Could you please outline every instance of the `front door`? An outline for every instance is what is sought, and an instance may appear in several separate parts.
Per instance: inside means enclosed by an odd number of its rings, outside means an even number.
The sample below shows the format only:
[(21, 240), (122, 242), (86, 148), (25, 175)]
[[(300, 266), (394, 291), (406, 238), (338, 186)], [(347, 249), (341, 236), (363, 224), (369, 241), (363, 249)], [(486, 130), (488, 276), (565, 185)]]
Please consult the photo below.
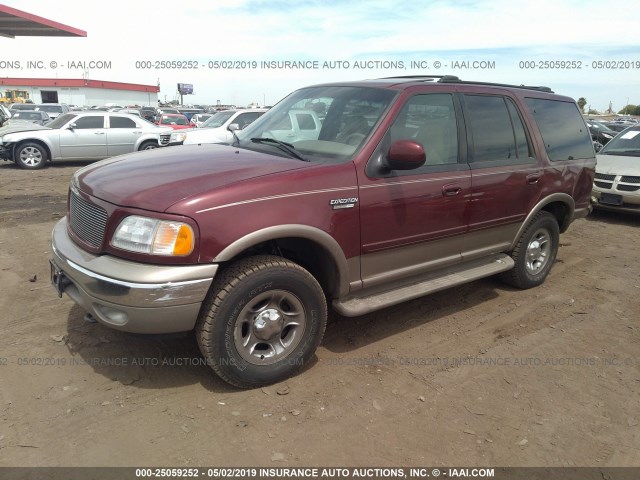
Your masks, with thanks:
[(61, 131), (60, 136), (60, 145), (61, 157), (65, 159), (99, 159), (107, 157), (106, 130), (104, 126), (105, 115), (90, 115), (77, 117), (72, 121), (73, 127), (69, 127)]
[[(452, 93), (424, 93), (409, 97), (367, 166), (367, 175), (361, 175), (359, 195), (361, 218), (361, 271), (363, 286), (367, 287), (461, 262), (462, 239), (467, 229), (469, 196), (471, 187), (471, 177), (461, 144), (460, 107)], [(371, 171), (371, 165), (378, 160), (377, 156), (386, 155), (391, 144), (400, 139), (414, 140), (422, 145), (426, 153), (426, 164), (415, 170), (393, 171), (385, 175), (377, 175)]]

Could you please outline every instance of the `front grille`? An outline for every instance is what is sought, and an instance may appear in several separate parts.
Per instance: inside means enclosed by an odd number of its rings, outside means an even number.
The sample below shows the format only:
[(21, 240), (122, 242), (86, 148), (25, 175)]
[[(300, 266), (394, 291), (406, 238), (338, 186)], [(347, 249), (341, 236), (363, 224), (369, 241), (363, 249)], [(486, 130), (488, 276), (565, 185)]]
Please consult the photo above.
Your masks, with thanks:
[(594, 181), (594, 183), (597, 187), (605, 189), (611, 189), (612, 187), (612, 183)]
[(616, 175), (612, 175), (606, 174), (596, 173), (595, 176), (596, 180), (597, 179), (612, 181), (615, 179)]
[(164, 146), (168, 144), (169, 143), (171, 134), (161, 134), (159, 137), (159, 144), (162, 146)]
[(633, 192), (640, 190), (640, 185), (636, 186), (632, 185), (628, 185), (618, 184), (617, 189), (618, 190), (620, 191)]
[(72, 190), (70, 198), (70, 226), (73, 232), (82, 240), (95, 247), (100, 247), (102, 244), (107, 221), (107, 213), (104, 209), (85, 200)]
[(640, 176), (622, 176), (620, 181), (622, 182), (629, 183), (636, 183), (640, 184)]

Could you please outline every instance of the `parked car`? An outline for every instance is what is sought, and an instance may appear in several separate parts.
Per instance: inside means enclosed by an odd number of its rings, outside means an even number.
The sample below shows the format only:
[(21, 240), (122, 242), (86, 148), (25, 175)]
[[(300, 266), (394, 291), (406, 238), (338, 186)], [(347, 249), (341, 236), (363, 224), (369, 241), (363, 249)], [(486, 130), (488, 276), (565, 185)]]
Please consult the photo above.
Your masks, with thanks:
[(36, 105), (32, 103), (14, 103), (10, 105), (9, 109), (14, 111), (21, 110), (34, 110), (36, 109)]
[(68, 113), (72, 110), (65, 104), (56, 104), (52, 103), (50, 104), (36, 104), (35, 107), (36, 110), (43, 111), (47, 112), (50, 118), (54, 119), (63, 114)]
[(605, 146), (610, 140), (616, 136), (618, 132), (612, 130), (602, 123), (598, 122), (591, 121), (587, 121), (586, 123), (588, 127), (593, 141), (597, 142)]
[(159, 118), (155, 124), (163, 126), (170, 127), (175, 130), (187, 129), (191, 127), (188, 120), (184, 115), (178, 114), (162, 114)]
[(196, 114), (191, 117), (190, 122), (192, 126), (197, 128), (202, 126), (205, 121), (212, 117), (212, 114)]
[(25, 121), (42, 125), (46, 125), (52, 120), (47, 113), (43, 111), (29, 110), (15, 110), (10, 113), (12, 113), (11, 122), (18, 121)]
[(140, 110), (141, 117), (148, 121), (152, 122), (152, 123), (156, 121), (157, 112), (156, 108), (152, 107), (142, 107)]
[[(589, 211), (596, 155), (577, 103), (544, 87), (509, 86), (460, 81), (456, 76), (385, 79), (314, 86), (295, 91), (238, 134), (232, 145), (193, 145), (136, 153), (81, 169), (71, 178), (68, 215), (53, 228), (51, 278), (59, 296), (65, 292), (100, 323), (119, 330), (146, 333), (164, 333), (194, 330), (204, 359), (223, 380), (240, 387), (254, 387), (281, 381), (308, 365), (322, 339), (327, 321), (327, 305), (346, 316), (359, 315), (497, 273), (510, 284), (524, 289), (543, 284), (556, 259), (560, 233)], [(293, 117), (320, 98), (326, 105), (326, 115), (315, 138), (294, 129), (285, 142), (276, 137)], [(301, 123), (315, 129), (314, 121)]]
[(640, 125), (629, 127), (617, 136), (598, 152), (595, 178), (592, 196), (593, 208), (634, 213), (640, 213)]
[(110, 113), (98, 111), (77, 113), (68, 113), (60, 116), (45, 126), (36, 131), (36, 123), (27, 131), (0, 133), (0, 158), (14, 162), (22, 168), (29, 169), (43, 168), (47, 161), (77, 159), (95, 160), (140, 150), (152, 149), (158, 147), (160, 136), (164, 134), (168, 137), (171, 129), (158, 127), (135, 116), (122, 113)]
[(239, 109), (219, 112), (213, 115), (198, 128), (175, 133), (170, 137), (169, 145), (175, 145), (205, 143), (225, 143), (231, 141), (233, 138), (232, 130), (241, 130), (261, 116), (267, 109)]
[(124, 108), (116, 110), (117, 112), (126, 113), (138, 116), (139, 117), (141, 117), (141, 113), (140, 110), (131, 108)]

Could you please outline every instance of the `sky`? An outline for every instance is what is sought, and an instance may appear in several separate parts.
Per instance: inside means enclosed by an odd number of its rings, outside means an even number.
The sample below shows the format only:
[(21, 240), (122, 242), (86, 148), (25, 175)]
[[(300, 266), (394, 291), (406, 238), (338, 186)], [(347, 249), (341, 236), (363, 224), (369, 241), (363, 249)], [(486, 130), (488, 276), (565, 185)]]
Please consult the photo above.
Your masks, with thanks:
[[(178, 83), (194, 84), (194, 94), (183, 97), (185, 103), (201, 104), (272, 105), (293, 90), (316, 83), (407, 75), (455, 75), (465, 80), (548, 86), (556, 92), (576, 98), (585, 97), (590, 108), (603, 111), (611, 104), (616, 112), (628, 103), (640, 105), (640, 0), (617, 0), (609, 4), (596, 0), (432, 0), (428, 1), (370, 0), (339, 1), (251, 0), (215, 1), (194, 0), (162, 1), (139, 0), (99, 2), (68, 0), (3, 0), (6, 5), (87, 31), (87, 38), (0, 38), (0, 77), (83, 78), (155, 85), (160, 84), (159, 100), (174, 100)], [(43, 68), (27, 68), (27, 61), (42, 62)], [(21, 69), (11, 69), (8, 62), (19, 61)], [(184, 68), (177, 68), (172, 62), (183, 62)]]

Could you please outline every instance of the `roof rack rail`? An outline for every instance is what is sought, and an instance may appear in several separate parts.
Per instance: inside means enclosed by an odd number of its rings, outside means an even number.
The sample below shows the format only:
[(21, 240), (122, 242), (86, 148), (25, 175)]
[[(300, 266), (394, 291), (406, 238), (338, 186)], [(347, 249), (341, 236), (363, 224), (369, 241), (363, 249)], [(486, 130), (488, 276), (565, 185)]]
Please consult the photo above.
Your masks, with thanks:
[(411, 79), (427, 81), (436, 81), (442, 83), (448, 81), (459, 81), (458, 77), (450, 75), (405, 75), (403, 76), (382, 77), (381, 79), (407, 79), (407, 80)]
[(544, 86), (538, 86), (506, 84), (475, 81), (462, 81), (459, 77), (452, 75), (408, 75), (404, 76), (385, 77), (382, 79), (414, 79), (417, 81), (435, 81), (438, 83), (449, 83), (466, 84), (483, 85), (501, 87), (518, 88), (539, 91), (547, 93), (556, 93), (548, 87)]
[(445, 76), (438, 82), (445, 83), (451, 83), (468, 84), (483, 85), (500, 87), (519, 88), (540, 91), (548, 93), (555, 93), (549, 87), (543, 86), (533, 86), (521, 84), (522, 85), (507, 84), (486, 82), (474, 81), (461, 81), (458, 77), (452, 76)]

